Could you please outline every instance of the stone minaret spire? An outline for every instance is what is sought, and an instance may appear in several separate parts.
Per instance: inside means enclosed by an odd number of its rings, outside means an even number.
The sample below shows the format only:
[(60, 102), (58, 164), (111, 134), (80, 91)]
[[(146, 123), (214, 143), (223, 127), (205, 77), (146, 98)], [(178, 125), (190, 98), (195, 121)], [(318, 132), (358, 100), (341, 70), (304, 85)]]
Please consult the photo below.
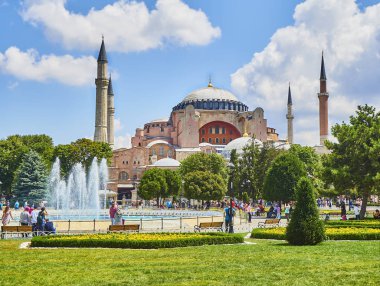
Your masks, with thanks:
[(107, 118), (108, 118), (107, 125), (107, 129), (108, 133), (107, 134), (108, 138), (108, 142), (113, 149), (114, 145), (114, 116), (115, 112), (114, 103), (114, 96), (111, 75), (109, 78), (108, 92), (107, 90), (108, 99), (108, 103)]
[(327, 79), (326, 77), (324, 61), (323, 52), (322, 53), (321, 67), (320, 78), (320, 92), (318, 93), (319, 103), (319, 112), (320, 134), (320, 145), (324, 146), (324, 141), (329, 138), (328, 137), (328, 102), (329, 94), (327, 91), (327, 87), (326, 83)]
[(287, 131), (288, 143), (293, 144), (293, 122), (294, 116), (292, 110), (292, 101), (290, 84), (289, 82), (288, 95), (287, 108), (287, 112), (286, 117), (288, 122)]
[(107, 137), (107, 91), (108, 87), (107, 70), (107, 66), (108, 62), (104, 43), (104, 39), (102, 36), (102, 42), (97, 61), (97, 78), (95, 79), (96, 89), (96, 107), (95, 128), (94, 141), (99, 142), (108, 142)]

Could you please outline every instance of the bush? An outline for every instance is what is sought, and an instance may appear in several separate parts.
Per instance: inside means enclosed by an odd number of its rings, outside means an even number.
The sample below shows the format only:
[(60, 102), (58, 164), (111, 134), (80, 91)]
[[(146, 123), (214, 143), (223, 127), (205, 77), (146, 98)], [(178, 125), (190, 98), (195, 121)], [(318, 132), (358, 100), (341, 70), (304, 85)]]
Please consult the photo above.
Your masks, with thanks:
[(72, 235), (42, 236), (33, 237), (31, 244), (32, 247), (91, 247), (114, 248), (152, 249), (207, 245), (216, 244), (228, 244), (243, 243), (244, 239), (242, 235), (236, 234), (232, 235), (223, 233), (144, 233), (138, 234), (134, 233), (130, 234), (120, 233), (110, 233), (108, 234)]
[[(329, 240), (380, 240), (380, 228), (359, 228), (353, 227), (349, 228), (343, 227), (345, 228), (337, 228), (331, 227), (326, 229), (326, 238)], [(286, 236), (285, 237), (286, 229), (284, 228), (255, 228), (251, 234), (251, 238), (268, 239), (285, 240)]]
[(314, 189), (309, 179), (305, 177), (306, 178), (301, 178), (297, 185), (296, 192), (297, 203), (290, 222), (289, 223), (286, 230), (286, 240), (293, 245), (314, 245), (319, 243), (325, 239), (325, 230), (323, 222), (319, 218), (319, 213), (314, 196)]
[(328, 227), (341, 228), (347, 227), (364, 228), (380, 228), (380, 221), (378, 220), (372, 220), (368, 219), (366, 220), (353, 220), (341, 221), (343, 220), (335, 221), (329, 221), (325, 222), (325, 227), (330, 228)]

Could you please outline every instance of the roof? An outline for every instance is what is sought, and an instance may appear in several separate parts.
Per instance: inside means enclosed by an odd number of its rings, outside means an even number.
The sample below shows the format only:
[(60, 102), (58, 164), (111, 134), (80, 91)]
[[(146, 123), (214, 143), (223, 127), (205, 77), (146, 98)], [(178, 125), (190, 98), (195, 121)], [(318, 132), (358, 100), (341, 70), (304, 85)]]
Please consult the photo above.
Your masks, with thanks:
[(290, 84), (289, 83), (288, 96), (288, 104), (287, 102), (288, 105), (292, 105), (292, 101), (291, 92)]
[[(252, 143), (253, 138), (251, 137), (240, 137), (236, 139), (235, 139), (227, 144), (224, 149), (224, 151), (231, 151), (235, 148), (238, 153), (243, 151), (243, 148)], [(255, 144), (260, 147), (263, 145), (261, 141), (257, 139), (254, 139)]]
[(158, 167), (178, 167), (180, 166), (180, 162), (174, 159), (170, 158), (163, 158), (154, 163), (153, 166)]
[(162, 119), (156, 119), (149, 122), (151, 123), (166, 122), (168, 122), (169, 118), (160, 118)]
[(234, 95), (230, 92), (226, 90), (217, 88), (212, 86), (209, 86), (204, 88), (193, 91), (186, 96), (182, 101), (183, 102), (192, 101), (211, 100), (215, 100), (238, 101), (238, 100), (235, 95)]
[(111, 76), (110, 75), (109, 82), (107, 93), (109, 95), (114, 95), (113, 91), (112, 82)]
[(157, 140), (150, 142), (146, 147), (146, 148), (150, 148), (155, 145), (157, 144), (161, 144), (172, 145), (168, 142), (163, 140)]
[(108, 62), (106, 52), (104, 43), (104, 39), (102, 39), (101, 47), (99, 53), (97, 61), (99, 62), (100, 61)]
[(324, 80), (328, 79), (326, 78), (325, 67), (324, 62), (323, 51), (322, 54), (321, 67), (320, 80)]

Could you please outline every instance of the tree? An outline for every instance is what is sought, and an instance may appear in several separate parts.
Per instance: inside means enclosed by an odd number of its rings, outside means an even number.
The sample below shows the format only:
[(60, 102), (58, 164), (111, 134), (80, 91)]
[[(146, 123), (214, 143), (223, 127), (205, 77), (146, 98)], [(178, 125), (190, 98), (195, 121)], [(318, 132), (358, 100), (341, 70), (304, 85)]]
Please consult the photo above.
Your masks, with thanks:
[(22, 201), (26, 200), (30, 202), (39, 202), (46, 198), (47, 194), (47, 172), (46, 167), (43, 161), (37, 152), (33, 151), (28, 152), (30, 153), (25, 154), (19, 168), (17, 172), (14, 194), (18, 200)]
[(164, 169), (164, 174), (167, 186), (168, 186), (168, 188), (167, 192), (168, 196), (173, 196), (173, 197), (177, 196), (180, 192), (182, 187), (182, 181), (180, 175), (178, 171), (168, 170), (170, 169)]
[(87, 170), (91, 164), (94, 157), (97, 157), (99, 161), (103, 158), (109, 160), (112, 156), (112, 150), (108, 143), (100, 142), (95, 142), (89, 139), (83, 138), (69, 144), (56, 146), (53, 153), (54, 154), (54, 158), (59, 157), (61, 162), (61, 168), (64, 176), (68, 174), (75, 163), (81, 163)]
[(226, 192), (226, 182), (219, 174), (215, 174), (207, 171), (194, 171), (187, 174), (184, 178), (184, 193), (185, 197), (193, 199), (202, 200), (221, 200)]
[(227, 180), (227, 176), (228, 172), (227, 171), (226, 164), (222, 156), (214, 153), (210, 154), (205, 153), (201, 152), (193, 154), (181, 161), (180, 172), (183, 177), (189, 173), (196, 171), (207, 171), (214, 174), (220, 174), (223, 179)]
[(145, 200), (150, 200), (156, 198), (158, 206), (160, 203), (160, 198), (165, 198), (169, 195), (168, 192), (168, 185), (166, 181), (165, 172), (163, 169), (153, 168), (146, 171), (143, 175), (140, 182), (138, 190), (138, 195)]
[(242, 155), (239, 161), (238, 173), (241, 189), (241, 193), (247, 192), (252, 199), (256, 199), (263, 195), (263, 189), (265, 177), (267, 172), (271, 165), (273, 161), (282, 151), (274, 148), (270, 143), (265, 142), (260, 149), (253, 141), (252, 144), (244, 147)]
[(2, 183), (2, 192), (6, 194), (6, 196), (11, 197), (12, 193), (12, 186), (14, 183), (16, 172), (22, 160), (23, 155), (32, 150), (36, 151), (40, 156), (47, 168), (49, 168), (52, 161), (53, 141), (48, 135), (27, 135), (23, 136), (17, 135), (8, 136), (5, 140), (0, 140), (0, 180)]
[(322, 161), (321, 156), (318, 155), (312, 147), (306, 146), (302, 146), (297, 144), (293, 144), (288, 152), (292, 153), (299, 158), (304, 165), (305, 169), (315, 188), (318, 193), (323, 193), (323, 181), (321, 180), (322, 174)]
[(298, 182), (296, 190), (296, 206), (286, 230), (286, 240), (293, 245), (314, 245), (319, 243), (325, 239), (325, 234), (324, 223), (319, 218), (319, 211), (317, 207), (312, 183), (309, 178), (303, 177)]
[(273, 162), (265, 178), (264, 185), (264, 198), (268, 200), (275, 201), (279, 201), (288, 202), (295, 199), (295, 188), (298, 182), (301, 177), (306, 176), (306, 172), (304, 167), (302, 163), (296, 156), (289, 152), (285, 152), (277, 157)]
[(380, 113), (373, 107), (366, 105), (362, 106), (358, 106), (355, 116), (350, 116), (350, 123), (335, 124), (332, 128), (332, 135), (336, 137), (338, 141), (337, 143), (326, 141), (327, 148), (331, 150), (331, 153), (324, 162), (324, 177), (326, 181), (333, 184), (335, 189), (342, 193), (348, 190), (355, 190), (362, 198), (362, 204), (360, 214), (361, 219), (365, 216), (368, 199), (371, 194), (379, 194), (380, 186)]

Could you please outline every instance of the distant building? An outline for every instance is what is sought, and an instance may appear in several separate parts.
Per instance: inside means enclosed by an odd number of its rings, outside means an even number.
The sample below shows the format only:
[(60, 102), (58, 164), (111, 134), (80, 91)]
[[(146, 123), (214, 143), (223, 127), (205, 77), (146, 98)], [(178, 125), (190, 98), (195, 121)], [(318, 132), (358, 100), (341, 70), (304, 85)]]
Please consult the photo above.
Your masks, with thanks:
[[(113, 151), (112, 163), (109, 169), (110, 179), (108, 189), (117, 192), (119, 201), (123, 198), (137, 200), (137, 192), (138, 184), (145, 170), (156, 167), (160, 168), (177, 169), (181, 160), (192, 154), (199, 152), (214, 153), (222, 153), (227, 145), (224, 155), (236, 144), (240, 149), (254, 138), (257, 145), (269, 141), (279, 148), (289, 148), (289, 143), (293, 143), (293, 119), (291, 91), (289, 86), (287, 106), (288, 134), (288, 140), (279, 140), (276, 129), (268, 126), (263, 109), (259, 107), (251, 110), (233, 94), (226, 90), (214, 87), (210, 80), (207, 86), (191, 92), (173, 107), (169, 117), (150, 121), (144, 124), (143, 128), (137, 128), (135, 134), (131, 140), (131, 148), (121, 148)], [(98, 61), (98, 70), (96, 82), (96, 109), (94, 141), (108, 142), (113, 148), (114, 136), (114, 96), (111, 78), (107, 76), (107, 58), (104, 41), (102, 40)], [(327, 107), (324, 107), (326, 92), (321, 84), (321, 91), (319, 95), (322, 101), (322, 112), (327, 115)], [(322, 124), (327, 124), (324, 116)], [(323, 72), (324, 76), (324, 65), (322, 57)], [(321, 137), (326, 138), (324, 133)]]

